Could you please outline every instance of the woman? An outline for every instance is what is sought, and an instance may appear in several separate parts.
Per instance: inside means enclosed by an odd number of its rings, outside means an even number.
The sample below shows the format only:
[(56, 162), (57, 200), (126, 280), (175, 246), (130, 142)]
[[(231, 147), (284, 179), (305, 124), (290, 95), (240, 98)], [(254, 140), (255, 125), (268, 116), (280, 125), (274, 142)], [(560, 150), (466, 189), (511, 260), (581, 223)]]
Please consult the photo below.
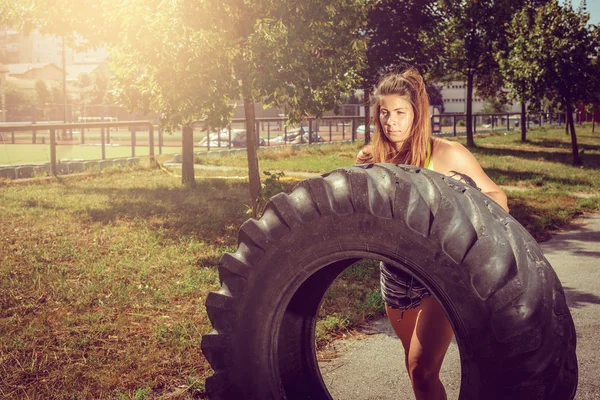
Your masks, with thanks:
[[(366, 146), (358, 153), (356, 164), (383, 162), (420, 166), (447, 175), (468, 175), (482, 191), (508, 211), (506, 194), (490, 180), (472, 154), (461, 144), (433, 137), (429, 112), (429, 102), (423, 79), (415, 69), (408, 69), (401, 73), (392, 73), (385, 76), (379, 82), (374, 96), (375, 104), (374, 110), (375, 132), (373, 143)], [(408, 275), (381, 263), (381, 289), (388, 317), (405, 350), (405, 363), (412, 385), (417, 400), (426, 399), (446, 399), (445, 389), (439, 378), (439, 372), (446, 352), (454, 334), (450, 324), (441, 306), (425, 288)]]

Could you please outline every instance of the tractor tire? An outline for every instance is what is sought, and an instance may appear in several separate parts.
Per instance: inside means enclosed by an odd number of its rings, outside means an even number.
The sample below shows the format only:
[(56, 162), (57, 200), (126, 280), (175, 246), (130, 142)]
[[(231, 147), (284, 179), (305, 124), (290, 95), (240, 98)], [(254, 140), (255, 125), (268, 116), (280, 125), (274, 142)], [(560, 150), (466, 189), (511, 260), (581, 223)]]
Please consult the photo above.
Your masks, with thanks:
[(249, 219), (240, 227), (237, 252), (224, 254), (219, 262), (220, 290), (208, 294), (206, 308), (214, 330), (203, 337), (201, 347), (215, 373), (206, 380), (206, 390), (211, 399), (331, 399), (318, 368), (314, 339), (317, 313), (325, 292), (338, 275), (350, 265), (362, 259), (382, 261), (413, 276), (425, 286), (442, 305), (454, 330), (461, 361), (460, 399), (574, 399), (577, 383), (576, 335), (561, 283), (533, 237), (495, 202), (470, 185), (435, 172), (411, 166), (387, 164), (371, 164), (337, 169), (327, 174), (300, 182), (289, 195), (282, 193), (272, 197), (260, 220)]

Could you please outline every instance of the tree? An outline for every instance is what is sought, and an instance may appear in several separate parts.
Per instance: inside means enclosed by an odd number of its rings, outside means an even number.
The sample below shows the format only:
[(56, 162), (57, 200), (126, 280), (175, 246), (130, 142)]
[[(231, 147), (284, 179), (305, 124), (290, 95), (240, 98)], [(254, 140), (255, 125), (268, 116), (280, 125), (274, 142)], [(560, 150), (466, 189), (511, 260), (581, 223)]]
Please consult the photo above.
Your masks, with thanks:
[(424, 72), (430, 69), (432, 62), (436, 57), (437, 47), (436, 30), (438, 25), (437, 0), (381, 0), (373, 2), (368, 11), (368, 23), (365, 32), (365, 37), (368, 41), (365, 64), (361, 72), (362, 88), (364, 92), (365, 120), (365, 143), (370, 141), (370, 94), (381, 75), (396, 69), (406, 64), (414, 65)]
[(37, 101), (40, 106), (43, 106), (50, 101), (51, 97), (51, 94), (46, 84), (43, 80), (39, 79), (35, 82), (35, 88), (37, 96)]
[(116, 74), (114, 94), (123, 102), (142, 109), (161, 111), (171, 126), (181, 123), (188, 126), (195, 120), (205, 120), (211, 128), (223, 128), (230, 120), (232, 112), (229, 102), (238, 98), (243, 100), (246, 118), (247, 146), (251, 204), (256, 215), (260, 188), (257, 153), (257, 133), (255, 129), (254, 103), (260, 101), (267, 106), (285, 107), (291, 120), (298, 121), (311, 115), (320, 115), (324, 110), (336, 108), (342, 95), (356, 85), (365, 47), (360, 31), (364, 26), (366, 8), (362, 0), (344, 1), (340, 0), (305, 2), (222, 1), (212, 0), (201, 2), (186, 0), (161, 4), (160, 12), (156, 13), (158, 3), (148, 0), (133, 4), (134, 9), (121, 11), (123, 40), (117, 47), (115, 53)]
[(505, 81), (505, 87), (511, 90), (508, 95), (508, 99), (514, 99), (520, 102), (521, 106), (521, 141), (526, 142), (527, 123), (525, 123), (527, 111), (527, 103), (533, 103), (532, 106), (537, 109), (541, 108), (541, 102), (534, 94), (536, 90), (535, 83), (527, 76), (518, 72), (521, 68), (529, 68), (520, 57), (521, 54), (526, 54), (528, 43), (528, 34), (530, 33), (525, 31), (525, 26), (520, 24), (525, 18), (527, 21), (527, 27), (532, 25), (535, 11), (542, 3), (537, 1), (527, 1), (519, 14), (520, 23), (515, 16), (507, 27), (504, 43), (506, 45), (498, 47), (495, 56)]
[(64, 120), (67, 121), (67, 100), (65, 46), (77, 49), (91, 48), (107, 42), (118, 37), (119, 31), (116, 27), (110, 24), (112, 20), (104, 17), (112, 14), (120, 7), (120, 1), (114, 0), (85, 0), (81, 1), (63, 0), (46, 1), (42, 0), (20, 0), (0, 3), (0, 25), (8, 25), (27, 33), (34, 29), (38, 29), (41, 33), (58, 36), (62, 39), (63, 71), (63, 85), (62, 89), (63, 97), (58, 103), (64, 103)]
[(427, 84), (426, 86), (426, 90), (430, 100), (430, 105), (435, 105), (442, 106), (442, 111), (440, 112), (443, 112), (443, 97), (441, 91), (441, 87), (437, 85), (431, 84)]
[(61, 88), (57, 86), (53, 86), (51, 89), (51, 102), (55, 104), (59, 104), (62, 103), (63, 97), (63, 93)]
[(102, 70), (98, 70), (93, 75), (93, 82), (94, 88), (92, 92), (92, 97), (91, 102), (94, 104), (105, 104), (107, 101), (107, 94), (109, 87), (109, 79), (106, 73)]
[(20, 88), (11, 82), (7, 82), (5, 85), (5, 100), (7, 105), (30, 106), (35, 104), (35, 100), (33, 96), (29, 94), (26, 90)]
[[(502, 87), (503, 81), (499, 66), (494, 53), (506, 47), (506, 40), (505, 29), (513, 14), (523, 6), (523, 0), (499, 0), (487, 1), (467, 0), (463, 1), (447, 0), (440, 0), (438, 4), (441, 21), (440, 26), (439, 56), (435, 68), (434, 75), (440, 79), (447, 80), (448, 75), (466, 82), (467, 88), (466, 111), (467, 116), (466, 121), (467, 147), (474, 146), (472, 122), (472, 108), (473, 92), (475, 88), (481, 97), (490, 97), (496, 95)], [(543, 3), (547, 0), (529, 0), (536, 3)]]
[[(256, 149), (258, 140), (255, 129), (254, 102), (259, 101), (266, 105), (285, 107), (291, 121), (297, 121), (310, 115), (320, 115), (324, 110), (337, 108), (341, 95), (356, 86), (359, 79), (357, 72), (362, 65), (366, 45), (364, 35), (367, 0), (342, 0), (305, 2), (248, 0), (207, 1), (177, 0), (166, 2), (159, 0), (144, 0), (129, 2), (110, 0), (74, 2), (70, 0), (56, 0), (50, 3), (37, 0), (24, 0), (11, 9), (12, 14), (38, 25), (42, 31), (60, 35), (74, 43), (80, 34), (88, 46), (101, 42), (108, 43), (113, 47), (112, 58), (116, 69), (114, 97), (132, 109), (161, 111), (166, 127), (182, 124), (186, 141), (191, 140), (191, 124), (197, 120), (205, 120), (212, 129), (225, 126), (232, 116), (230, 101), (243, 99), (247, 124), (247, 141), (251, 200), (255, 212), (260, 186)], [(189, 162), (190, 153), (184, 152), (183, 180), (193, 185), (193, 166)]]
[(482, 112), (485, 114), (504, 113), (508, 111), (508, 106), (506, 100), (500, 97), (490, 97), (486, 98), (483, 105)]
[(573, 111), (577, 101), (590, 102), (598, 92), (595, 63), (600, 45), (597, 27), (591, 29), (586, 25), (590, 15), (575, 12), (570, 5), (560, 6), (558, 1), (554, 0), (541, 7), (526, 7), (515, 15), (509, 29), (513, 45), (511, 50), (507, 53), (505, 71), (508, 71), (512, 83), (520, 95), (527, 96), (537, 103), (541, 103), (545, 97), (555, 104), (559, 103), (566, 111), (568, 128), (571, 134), (573, 165), (581, 165), (582, 161), (578, 150), (576, 133), (573, 118)]
[(89, 74), (85, 73), (83, 73), (78, 75), (78, 79), (76, 83), (76, 85), (80, 88), (84, 88), (91, 85), (92, 83), (92, 79)]

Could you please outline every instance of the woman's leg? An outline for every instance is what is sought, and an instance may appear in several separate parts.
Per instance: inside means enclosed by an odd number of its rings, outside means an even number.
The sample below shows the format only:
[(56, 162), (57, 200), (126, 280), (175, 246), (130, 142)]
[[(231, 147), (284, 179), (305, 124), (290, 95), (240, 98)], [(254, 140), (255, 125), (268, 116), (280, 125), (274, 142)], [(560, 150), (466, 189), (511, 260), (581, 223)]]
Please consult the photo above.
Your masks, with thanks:
[(405, 350), (405, 362), (417, 400), (432, 399), (446, 399), (445, 390), (439, 378), (439, 373), (446, 352), (454, 334), (450, 324), (440, 304), (432, 297), (425, 297), (418, 308), (405, 311), (401, 320), (402, 311), (386, 307), (388, 316), (397, 335), (401, 340)]

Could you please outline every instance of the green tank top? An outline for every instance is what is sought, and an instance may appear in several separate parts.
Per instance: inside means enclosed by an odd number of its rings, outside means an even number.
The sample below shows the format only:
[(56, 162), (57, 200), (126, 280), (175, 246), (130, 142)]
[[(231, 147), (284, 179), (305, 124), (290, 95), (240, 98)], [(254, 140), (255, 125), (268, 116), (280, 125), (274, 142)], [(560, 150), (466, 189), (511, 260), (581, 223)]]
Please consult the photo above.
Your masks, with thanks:
[(425, 161), (424, 166), (425, 168), (430, 170), (434, 170), (433, 162), (432, 158), (431, 149), (431, 145), (429, 144), (427, 149), (428, 155)]

